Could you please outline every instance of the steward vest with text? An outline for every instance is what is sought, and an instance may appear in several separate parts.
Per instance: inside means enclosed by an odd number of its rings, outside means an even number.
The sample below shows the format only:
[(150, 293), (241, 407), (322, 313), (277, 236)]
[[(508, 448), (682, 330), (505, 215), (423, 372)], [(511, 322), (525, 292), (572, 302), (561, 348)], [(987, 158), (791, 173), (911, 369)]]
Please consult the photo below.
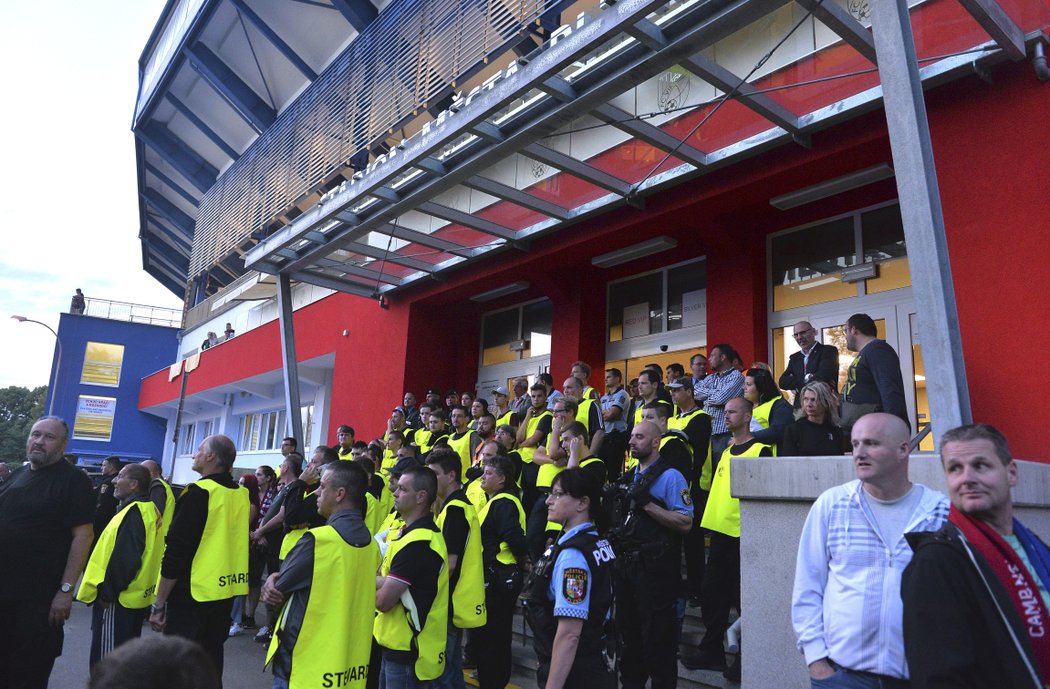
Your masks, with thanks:
[[(375, 573), (381, 561), (378, 547), (373, 539), (364, 548), (349, 545), (332, 526), (324, 525), (307, 531), (314, 540), (314, 558), (311, 583), (306, 607), (295, 646), (291, 655), (290, 689), (315, 689), (321, 687), (338, 687), (342, 689), (363, 689), (366, 685), (371, 649), (371, 638), (375, 600)], [(269, 646), (266, 661), (268, 665), (282, 642), (288, 613), (293, 606), (286, 603), (280, 614)], [(291, 596), (303, 595), (304, 591), (296, 591)]]
[(437, 593), (426, 619), (418, 621), (422, 628), (417, 628), (403, 602), (399, 601), (388, 611), (379, 613), (375, 618), (374, 636), (379, 646), (398, 651), (414, 651), (418, 654), (413, 668), (417, 679), (424, 682), (436, 679), (443, 674), (445, 666), (445, 652), (447, 636), (447, 611), (449, 599), (448, 560), (444, 541), (440, 533), (426, 528), (415, 528), (399, 538), (390, 542), (379, 573), (383, 576), (388, 575), (394, 556), (407, 544), (419, 541), (426, 541), (432, 551), (440, 556), (443, 564), (438, 574)]
[(190, 578), (190, 589), (193, 599), (198, 602), (217, 601), (248, 594), (248, 539), (244, 537), (248, 532), (250, 507), (248, 490), (242, 486), (235, 489), (227, 488), (214, 481), (202, 480), (192, 484), (208, 492), (207, 517), (201, 540), (191, 565)]
[(115, 545), (118, 529), (131, 510), (139, 510), (145, 530), (145, 544), (136, 576), (124, 590), (118, 593), (118, 602), (122, 607), (130, 609), (142, 609), (151, 605), (156, 599), (156, 585), (158, 580), (164, 543), (160, 540), (161, 525), (156, 506), (149, 500), (132, 502), (114, 516), (102, 532), (90, 556), (76, 599), (81, 602), (89, 604), (96, 600), (98, 586), (103, 583)]
[(452, 593), (452, 622), (459, 629), (470, 629), (484, 626), (487, 621), (485, 605), (484, 574), (479, 520), (474, 506), (471, 502), (455, 499), (444, 505), (436, 521), (438, 528), (442, 530), (448, 506), (455, 506), (461, 508), (467, 521), (469, 530), (464, 552), (458, 563), (458, 578)]

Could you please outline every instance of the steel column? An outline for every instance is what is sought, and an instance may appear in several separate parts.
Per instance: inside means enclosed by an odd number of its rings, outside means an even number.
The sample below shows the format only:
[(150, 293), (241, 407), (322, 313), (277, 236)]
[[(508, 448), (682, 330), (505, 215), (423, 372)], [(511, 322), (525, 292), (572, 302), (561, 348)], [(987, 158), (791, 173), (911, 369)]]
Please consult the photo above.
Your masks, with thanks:
[(280, 331), (283, 361), (282, 369), (285, 395), (286, 417), (286, 428), (296, 440), (299, 447), (303, 447), (304, 436), (302, 425), (300, 394), (294, 333), (294, 327), (290, 279), (287, 274), (282, 273), (277, 276), (278, 291), (277, 291)]
[(972, 421), (972, 417), (959, 329), (954, 290), (935, 165), (907, 0), (871, 0), (871, 16), (891, 147), (916, 304), (922, 335), (922, 345), (927, 388), (936, 439), (946, 430)]

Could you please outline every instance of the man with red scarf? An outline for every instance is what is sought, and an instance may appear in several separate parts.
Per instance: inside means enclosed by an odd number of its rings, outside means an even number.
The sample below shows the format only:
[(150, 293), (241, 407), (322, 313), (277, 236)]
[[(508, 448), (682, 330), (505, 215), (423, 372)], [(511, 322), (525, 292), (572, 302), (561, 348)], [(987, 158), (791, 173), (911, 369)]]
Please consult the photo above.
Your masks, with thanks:
[(902, 579), (905, 651), (914, 688), (1050, 687), (1050, 549), (1014, 517), (1011, 492), (1019, 473), (1003, 435), (991, 425), (979, 424), (950, 429), (942, 438), (941, 454), (952, 505), (948, 522), (940, 531), (907, 535), (915, 554)]

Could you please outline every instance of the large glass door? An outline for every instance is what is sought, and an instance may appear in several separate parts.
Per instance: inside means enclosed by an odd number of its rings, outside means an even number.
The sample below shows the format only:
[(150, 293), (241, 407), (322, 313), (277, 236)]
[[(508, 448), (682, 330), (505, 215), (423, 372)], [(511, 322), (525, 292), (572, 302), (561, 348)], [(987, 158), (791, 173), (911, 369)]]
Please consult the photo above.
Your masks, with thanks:
[[(919, 433), (930, 423), (931, 417), (926, 393), (923, 363), (914, 304), (907, 301), (863, 309), (875, 321), (878, 337), (887, 341), (897, 353), (900, 360), (906, 403), (913, 434)], [(858, 311), (854, 309), (810, 314), (806, 319), (817, 329), (819, 341), (836, 347), (839, 351), (839, 370), (838, 391), (845, 382), (848, 368), (856, 353), (847, 348), (843, 327), (849, 316)], [(789, 356), (799, 349), (792, 336), (794, 323), (772, 328), (773, 367), (776, 378), (785, 370)], [(933, 451), (933, 439), (928, 436), (919, 447), (920, 451)]]

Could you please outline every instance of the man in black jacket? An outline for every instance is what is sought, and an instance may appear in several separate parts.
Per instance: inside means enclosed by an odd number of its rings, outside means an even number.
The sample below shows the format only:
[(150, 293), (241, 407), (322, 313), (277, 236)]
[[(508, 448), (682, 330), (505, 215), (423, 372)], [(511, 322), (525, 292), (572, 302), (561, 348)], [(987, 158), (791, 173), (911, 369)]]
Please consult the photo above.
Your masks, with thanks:
[(815, 380), (827, 383), (833, 390), (837, 388), (839, 365), (837, 348), (831, 345), (824, 345), (816, 340), (817, 330), (807, 321), (801, 321), (793, 326), (793, 336), (800, 349), (789, 357), (788, 365), (778, 381), (780, 389), (794, 392), (794, 408), (799, 409), (801, 402), (801, 388), (806, 384)]
[(924, 688), (1044, 687), (1050, 685), (1050, 606), (1046, 592), (1050, 585), (1050, 550), (1014, 517), (1010, 490), (1016, 484), (1018, 473), (1004, 436), (992, 426), (980, 424), (951, 429), (942, 437), (941, 452), (952, 506), (948, 523), (939, 531), (906, 535), (915, 553), (902, 578), (904, 645), (913, 687)]

